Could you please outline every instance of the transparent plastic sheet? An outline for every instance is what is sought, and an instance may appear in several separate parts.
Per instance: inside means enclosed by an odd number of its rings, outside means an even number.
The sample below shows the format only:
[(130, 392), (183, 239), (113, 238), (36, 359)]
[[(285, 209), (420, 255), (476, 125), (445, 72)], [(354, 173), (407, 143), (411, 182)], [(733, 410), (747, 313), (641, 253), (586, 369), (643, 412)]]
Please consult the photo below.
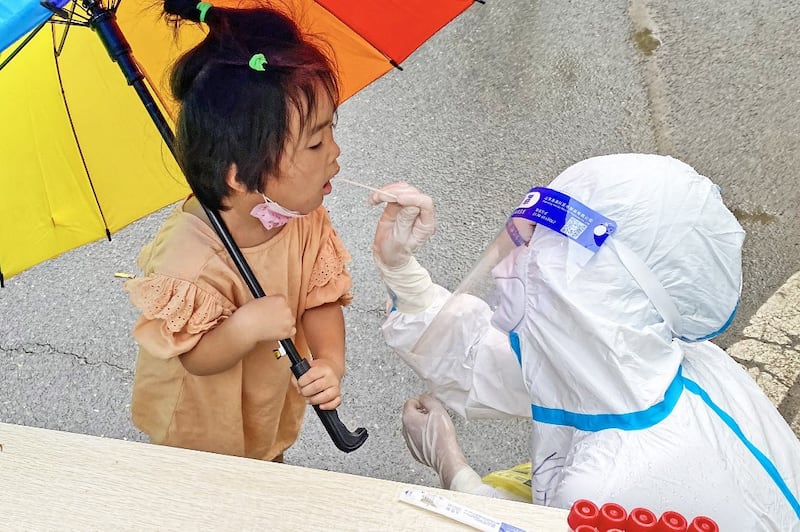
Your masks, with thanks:
[[(518, 246), (526, 245), (530, 241), (536, 226), (541, 226), (536, 231), (553, 231), (544, 238), (559, 237), (567, 248), (565, 270), (569, 279), (573, 278), (586, 266), (608, 237), (616, 231), (616, 222), (566, 194), (554, 189), (543, 187), (532, 187), (511, 215), (504, 226), (481, 256), (476, 265), (463, 281), (418, 343), (416, 353), (424, 354), (432, 335), (437, 335), (453, 313), (453, 305), (461, 305), (470, 295), (483, 300), (494, 313), (499, 302), (496, 284), (492, 274), (493, 269)], [(502, 268), (508, 277), (511, 268)]]
[[(497, 283), (492, 271), (520, 245), (526, 245), (534, 229), (538, 232), (550, 232), (549, 238), (558, 238), (559, 244), (567, 248), (565, 269), (568, 278), (573, 278), (589, 264), (595, 253), (571, 240), (560, 235), (545, 227), (537, 227), (524, 218), (511, 217), (481, 255), (473, 268), (462, 281), (428, 326), (412, 349), (412, 353), (421, 356), (444, 356), (449, 346), (462, 344), (465, 339), (471, 338), (477, 343), (481, 320), (476, 315), (484, 314), (487, 321), (497, 309), (500, 302)], [(470, 348), (461, 364), (471, 369), (474, 351)], [(460, 323), (467, 317), (468, 324)], [(500, 331), (503, 335), (507, 337), (507, 331)]]
[[(525, 285), (520, 277), (526, 269), (517, 264), (521, 260), (545, 261), (549, 270), (562, 272), (566, 278), (573, 279), (592, 264), (591, 260), (609, 235), (615, 231), (616, 223), (558, 190), (533, 186), (457, 288), (444, 302), (407, 355), (407, 362), (416, 368), (431, 392), (449, 404), (459, 404), (474, 391), (476, 359), (483, 354), (503, 353), (513, 349), (509, 333), (516, 330), (526, 317)], [(528, 251), (527, 246), (533, 237), (537, 249)]]
[[(412, 353), (425, 357), (445, 357), (449, 346), (453, 345), (454, 335), (473, 337), (472, 348), (477, 340), (480, 327), (476, 322), (463, 319), (467, 315), (481, 315), (486, 321), (497, 306), (497, 287), (491, 271), (518, 246), (513, 240), (506, 224), (481, 255), (473, 268), (463, 280), (445, 303), (412, 349)], [(469, 348), (460, 363), (469, 369), (473, 366), (475, 351)], [(463, 338), (456, 338), (456, 343)]]

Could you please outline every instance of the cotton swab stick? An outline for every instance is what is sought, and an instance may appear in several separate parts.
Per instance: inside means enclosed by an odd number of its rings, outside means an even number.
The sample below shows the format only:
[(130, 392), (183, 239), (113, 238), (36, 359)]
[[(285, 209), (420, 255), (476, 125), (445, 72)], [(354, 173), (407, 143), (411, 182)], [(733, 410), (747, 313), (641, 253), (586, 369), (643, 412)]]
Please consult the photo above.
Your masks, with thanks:
[(394, 200), (394, 201), (398, 201), (398, 198), (394, 195), (390, 193), (382, 191), (378, 189), (358, 182), (352, 181), (342, 177), (336, 177), (334, 181), (339, 181), (345, 183), (353, 185), (373, 191), (381, 193), (381, 194)]

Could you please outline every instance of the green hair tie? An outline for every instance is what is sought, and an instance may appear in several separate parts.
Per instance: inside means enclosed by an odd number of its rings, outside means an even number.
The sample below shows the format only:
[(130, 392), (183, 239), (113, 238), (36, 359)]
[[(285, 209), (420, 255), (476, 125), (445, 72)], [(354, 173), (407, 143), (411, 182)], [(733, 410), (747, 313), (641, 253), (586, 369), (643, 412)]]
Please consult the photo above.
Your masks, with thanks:
[(209, 9), (213, 7), (211, 3), (202, 1), (197, 4), (196, 8), (200, 13), (199, 22), (204, 23), (206, 15)]
[(261, 53), (257, 53), (252, 56), (249, 61), (248, 64), (250, 68), (256, 71), (264, 71), (266, 70), (265, 66), (269, 63), (265, 56)]

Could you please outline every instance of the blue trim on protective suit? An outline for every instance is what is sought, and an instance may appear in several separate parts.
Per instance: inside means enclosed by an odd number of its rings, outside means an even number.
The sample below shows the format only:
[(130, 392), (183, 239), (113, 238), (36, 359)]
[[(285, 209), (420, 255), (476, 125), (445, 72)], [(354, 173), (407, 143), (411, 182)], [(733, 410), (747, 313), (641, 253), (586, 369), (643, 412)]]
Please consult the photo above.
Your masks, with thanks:
[(733, 311), (725, 323), (717, 330), (702, 337), (695, 339), (691, 339), (681, 336), (680, 339), (687, 342), (695, 342), (704, 341), (712, 338), (717, 336), (722, 333), (730, 326), (733, 321), (737, 311), (739, 302), (738, 300), (737, 303)]
[(715, 404), (706, 391), (693, 381), (682, 376), (682, 368), (679, 367), (677, 374), (668, 388), (662, 401), (645, 410), (623, 414), (582, 414), (559, 409), (547, 408), (531, 404), (531, 408), (533, 420), (542, 423), (572, 427), (582, 431), (595, 432), (608, 429), (637, 430), (649, 428), (666, 418), (673, 410), (684, 388), (699, 397), (721, 420), (735, 435), (755, 458), (773, 481), (789, 503), (796, 515), (800, 519), (800, 503), (795, 495), (791, 492), (772, 461), (750, 441), (746, 437), (737, 423), (730, 415)]
[(520, 366), (522, 365), (521, 360), (521, 348), (519, 336), (516, 331), (511, 331), (509, 334), (509, 339), (511, 348), (515, 355)]
[(583, 431), (594, 432), (607, 429), (638, 430), (649, 428), (663, 420), (671, 413), (680, 397), (683, 388), (680, 366), (677, 374), (667, 389), (662, 401), (644, 410), (622, 414), (584, 414), (558, 409), (548, 408), (532, 404), (531, 407), (533, 420), (541, 423), (570, 426)]
[(762, 466), (785, 497), (793, 509), (798, 518), (800, 518), (800, 502), (790, 490), (786, 484), (775, 466), (769, 458), (765, 455), (751, 442), (746, 437), (739, 426), (733, 418), (714, 403), (705, 390), (702, 389), (698, 384), (691, 380), (683, 378), (684, 386), (688, 391), (697, 395), (709, 406), (742, 442)]

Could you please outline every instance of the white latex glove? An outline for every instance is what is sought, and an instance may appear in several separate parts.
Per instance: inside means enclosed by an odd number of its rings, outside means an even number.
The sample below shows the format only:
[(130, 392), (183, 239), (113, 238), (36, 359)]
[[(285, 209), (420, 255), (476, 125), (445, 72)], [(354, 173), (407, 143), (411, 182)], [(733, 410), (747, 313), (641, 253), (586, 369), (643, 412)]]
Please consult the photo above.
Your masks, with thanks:
[(443, 405), (430, 395), (423, 394), (418, 397), (410, 399), (405, 402), (402, 416), (403, 428), (402, 432), (408, 448), (414, 458), (421, 463), (435, 469), (439, 475), (441, 483), (444, 488), (450, 489), (456, 475), (464, 468), (471, 470), (457, 442), (454, 425)]
[(432, 199), (413, 186), (403, 182), (398, 182), (386, 186), (370, 195), (369, 202), (374, 205), (386, 202), (387, 204), (377, 226), (373, 244), (373, 253), (377, 263), (389, 269), (398, 269), (407, 265), (414, 253), (431, 237), (435, 229), (434, 207)]

